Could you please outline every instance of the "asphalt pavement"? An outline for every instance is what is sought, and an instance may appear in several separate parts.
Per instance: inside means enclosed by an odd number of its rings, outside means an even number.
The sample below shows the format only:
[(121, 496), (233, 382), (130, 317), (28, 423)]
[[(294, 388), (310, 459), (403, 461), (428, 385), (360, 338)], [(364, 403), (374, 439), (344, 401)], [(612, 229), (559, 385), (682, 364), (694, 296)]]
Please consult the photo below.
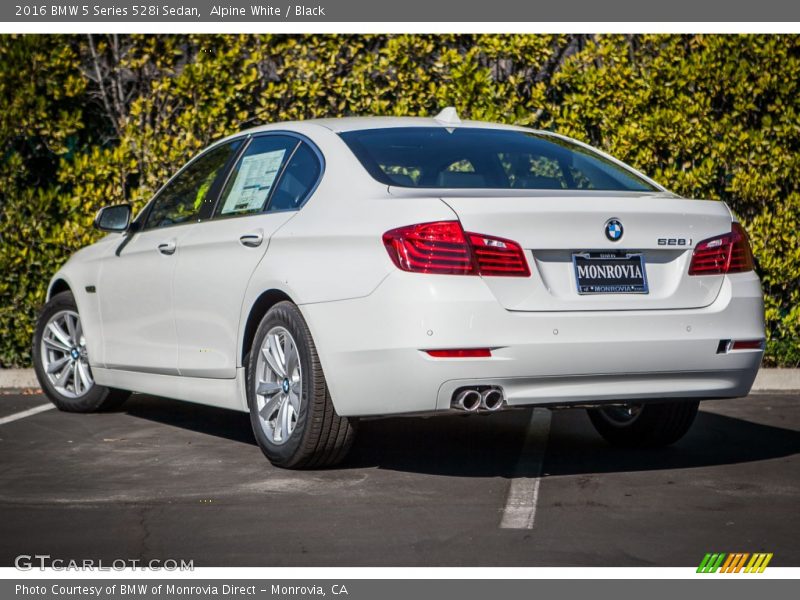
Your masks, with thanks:
[[(583, 410), (557, 411), (547, 420), (533, 418), (530, 410), (471, 417), (401, 418), (363, 422), (350, 458), (338, 468), (297, 473), (272, 467), (256, 447), (246, 414), (135, 394), (118, 412), (82, 415), (49, 410), (28, 414), (29, 410), (47, 404), (43, 395), (0, 394), (0, 566), (12, 566), (17, 554), (45, 554), (64, 559), (185, 559), (201, 566), (694, 566), (706, 552), (773, 552), (772, 566), (800, 566), (800, 393), (754, 394), (745, 399), (705, 402), (691, 433), (671, 448), (644, 451), (612, 449), (596, 434)], [(504, 515), (521, 503), (529, 518), (520, 528), (503, 528)]]

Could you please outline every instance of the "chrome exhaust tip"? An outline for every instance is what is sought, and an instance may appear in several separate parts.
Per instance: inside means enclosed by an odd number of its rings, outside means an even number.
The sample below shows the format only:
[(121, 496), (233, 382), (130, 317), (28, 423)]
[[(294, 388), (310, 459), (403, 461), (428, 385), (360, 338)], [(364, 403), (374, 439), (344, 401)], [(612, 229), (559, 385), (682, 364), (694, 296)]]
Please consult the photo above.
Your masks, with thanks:
[(470, 413), (477, 412), (481, 405), (482, 397), (478, 391), (473, 389), (467, 389), (459, 392), (455, 397), (452, 404), (454, 408)]
[(496, 388), (491, 388), (484, 391), (481, 395), (481, 400), (480, 404), (481, 408), (487, 411), (492, 412), (498, 411), (503, 407), (504, 401), (504, 396), (501, 390)]

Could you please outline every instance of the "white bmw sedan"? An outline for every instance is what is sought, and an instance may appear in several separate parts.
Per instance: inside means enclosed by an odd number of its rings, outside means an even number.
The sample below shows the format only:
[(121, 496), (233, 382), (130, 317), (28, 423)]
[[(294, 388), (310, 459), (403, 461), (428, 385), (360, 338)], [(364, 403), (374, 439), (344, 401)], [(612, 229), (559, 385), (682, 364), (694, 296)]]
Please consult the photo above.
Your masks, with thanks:
[(390, 415), (479, 414), (529, 406), (588, 408), (593, 425), (611, 444), (654, 447), (675, 442), (691, 427), (701, 399), (738, 397), (748, 394), (763, 355), (765, 337), (761, 288), (745, 232), (724, 202), (681, 198), (621, 162), (586, 145), (555, 134), (518, 127), (460, 120), (452, 108), (433, 118), (349, 118), (274, 124), (246, 131), (214, 143), (175, 174), (133, 220), (128, 204), (101, 209), (94, 224), (110, 234), (74, 255), (52, 278), (33, 342), (35, 369), (45, 392), (61, 410), (85, 412), (114, 408), (134, 391), (249, 412), (256, 441), (273, 464), (290, 468), (323, 467), (341, 461), (351, 444), (359, 418)]

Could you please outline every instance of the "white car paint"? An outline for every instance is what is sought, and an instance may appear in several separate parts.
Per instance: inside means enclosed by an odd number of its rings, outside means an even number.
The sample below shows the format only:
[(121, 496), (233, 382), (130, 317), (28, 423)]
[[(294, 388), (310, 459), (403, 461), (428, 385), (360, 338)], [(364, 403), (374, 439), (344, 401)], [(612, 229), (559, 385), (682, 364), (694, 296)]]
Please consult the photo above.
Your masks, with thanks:
[[(124, 235), (114, 233), (75, 254), (52, 278), (49, 295), (67, 286), (73, 291), (82, 318), (92, 370), (97, 384), (247, 411), (243, 357), (248, 351), (246, 335), (260, 298), (279, 293), (297, 303), (312, 332), (336, 410), (342, 417), (447, 412), (455, 389), (472, 384), (503, 386), (509, 406), (579, 404), (600, 400), (736, 397), (748, 394), (764, 352), (758, 349), (717, 354), (720, 340), (765, 338), (761, 287), (755, 272), (697, 277), (686, 276), (693, 244), (731, 230), (732, 215), (722, 202), (681, 199), (660, 187), (653, 194), (573, 191), (411, 189), (385, 186), (372, 178), (339, 136), (341, 131), (408, 126), (444, 127), (434, 119), (388, 118), (347, 118), (267, 125), (231, 137), (289, 130), (310, 140), (324, 157), (324, 172), (314, 193), (300, 210), (204, 221), (135, 233), (117, 256)], [(392, 263), (382, 242), (382, 233), (408, 224), (457, 219), (469, 230), (514, 240), (523, 247), (533, 275), (529, 278), (434, 275), (402, 272)], [(616, 246), (603, 236), (603, 223), (613, 216), (626, 222), (625, 246), (645, 253), (650, 294), (580, 296), (575, 292), (571, 256), (574, 250), (605, 250)], [(491, 358), (431, 358), (424, 349), (493, 347)], [(678, 236), (693, 240), (689, 246), (663, 248), (657, 238)], [(528, 130), (487, 123), (465, 122), (450, 126)], [(262, 243), (250, 248), (239, 243), (241, 235), (261, 235)], [(161, 244), (174, 244), (173, 255), (157, 251)]]

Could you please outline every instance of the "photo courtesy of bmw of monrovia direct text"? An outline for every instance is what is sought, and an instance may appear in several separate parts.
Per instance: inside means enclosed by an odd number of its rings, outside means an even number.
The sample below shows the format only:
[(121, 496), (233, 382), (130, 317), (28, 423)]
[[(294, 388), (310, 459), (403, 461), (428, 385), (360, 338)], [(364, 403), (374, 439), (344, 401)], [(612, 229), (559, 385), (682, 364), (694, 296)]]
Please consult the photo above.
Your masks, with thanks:
[(299, 4), (47, 0), (0, 6), (0, 580), (0, 596), (32, 600), (254, 598), (268, 600), (517, 596), (539, 593), (674, 597), (698, 586), (717, 585), (726, 596), (752, 595), (752, 585), (787, 588), (800, 576), (800, 162), (800, 8), (769, 0), (758, 6), (678, 0), (667, 8), (615, 0), (553, 4), (335, 1)]

